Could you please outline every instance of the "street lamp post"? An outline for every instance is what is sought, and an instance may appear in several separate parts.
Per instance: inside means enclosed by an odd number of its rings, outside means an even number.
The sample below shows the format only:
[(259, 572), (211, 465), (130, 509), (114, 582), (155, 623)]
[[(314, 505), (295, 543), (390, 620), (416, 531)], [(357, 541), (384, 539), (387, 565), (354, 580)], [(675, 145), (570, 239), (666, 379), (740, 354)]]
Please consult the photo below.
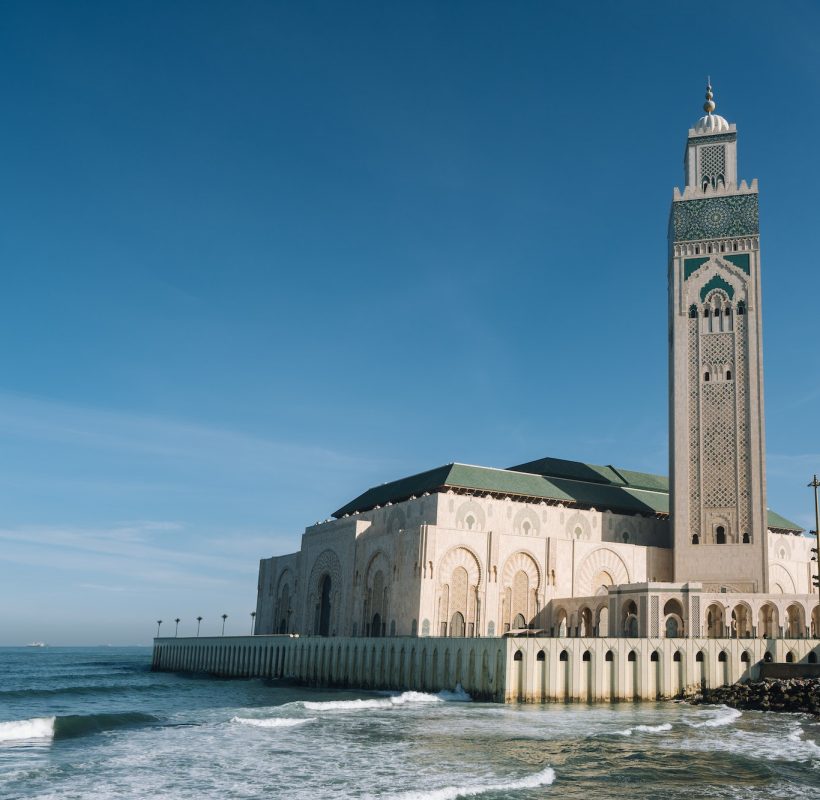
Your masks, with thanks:
[(225, 627), (225, 623), (228, 616), (227, 614), (223, 613), (222, 618), (223, 621), (222, 626), (222, 636), (224, 636)]
[(253, 636), (254, 634), (254, 625), (256, 613), (256, 611), (252, 611), (251, 613), (250, 611), (251, 622), (251, 626), (250, 635)]
[(160, 629), (161, 623), (162, 625), (162, 620), (157, 620), (157, 626), (158, 624), (157, 633), (157, 638), (159, 638)]
[[(812, 560), (818, 563), (818, 574), (812, 575), (812, 579), (814, 586), (818, 588), (818, 592), (820, 595), (820, 508), (818, 505), (818, 487), (820, 487), (820, 481), (815, 473), (812, 482), (807, 486), (814, 489), (815, 521), (815, 546), (812, 550), (814, 554)], [(820, 631), (815, 631), (815, 636), (820, 635)]]
[(198, 616), (196, 619), (198, 624), (197, 627), (197, 633), (196, 635), (198, 639), (200, 632), (200, 630), (201, 622), (203, 618), (202, 616)]
[(175, 621), (176, 626), (175, 629), (175, 637), (179, 636), (178, 635), (178, 627), (180, 620), (180, 618), (176, 618)]

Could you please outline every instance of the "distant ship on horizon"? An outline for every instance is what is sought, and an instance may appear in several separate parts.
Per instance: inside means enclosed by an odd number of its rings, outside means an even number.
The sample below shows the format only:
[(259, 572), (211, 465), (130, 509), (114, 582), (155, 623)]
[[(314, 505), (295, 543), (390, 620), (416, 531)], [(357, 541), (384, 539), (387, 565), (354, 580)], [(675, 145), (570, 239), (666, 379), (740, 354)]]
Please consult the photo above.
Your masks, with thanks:
[(41, 648), (48, 647), (48, 644), (40, 641), (36, 641), (27, 644), (24, 646), (28, 647)]

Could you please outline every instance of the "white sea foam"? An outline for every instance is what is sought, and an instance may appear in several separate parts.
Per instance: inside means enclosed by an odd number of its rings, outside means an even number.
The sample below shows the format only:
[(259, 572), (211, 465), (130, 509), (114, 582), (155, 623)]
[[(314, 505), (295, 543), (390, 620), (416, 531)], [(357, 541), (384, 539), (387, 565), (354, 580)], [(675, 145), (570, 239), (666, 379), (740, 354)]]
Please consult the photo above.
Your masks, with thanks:
[(721, 706), (721, 713), (714, 717), (703, 721), (693, 722), (687, 723), (694, 728), (707, 728), (720, 727), (732, 724), (742, 716), (742, 711), (725, 706)]
[(672, 726), (671, 723), (665, 723), (654, 726), (650, 725), (640, 725), (617, 732), (619, 734), (625, 736), (630, 736), (634, 733), (656, 733), (671, 730)]
[(443, 787), (438, 789), (409, 791), (391, 796), (391, 800), (456, 800), (463, 797), (472, 797), (491, 792), (498, 793), (504, 793), (550, 785), (555, 781), (555, 773), (552, 768), (548, 767), (539, 772), (517, 780), (491, 782), (491, 783)]
[(436, 696), (442, 700), (449, 702), (471, 702), (472, 698), (463, 688), (459, 682), (453, 691), (443, 690), (439, 692)]
[(801, 725), (797, 724), (790, 732), (787, 737), (788, 740), (798, 745), (803, 750), (815, 758), (820, 757), (820, 746), (813, 740), (804, 738), (804, 731)]
[(46, 739), (52, 739), (54, 734), (55, 717), (32, 718), (24, 720), (4, 722), (0, 722), (0, 742)]
[(434, 694), (412, 691), (381, 698), (370, 698), (350, 700), (330, 701), (305, 701), (301, 704), (306, 709), (314, 711), (351, 711), (385, 709), (411, 704), (430, 704), (446, 702), (461, 702), (470, 701), (471, 697), (458, 685), (454, 691), (444, 691)]
[(316, 718), (247, 718), (235, 716), (229, 721), (254, 727), (267, 728), (289, 728), (316, 721)]

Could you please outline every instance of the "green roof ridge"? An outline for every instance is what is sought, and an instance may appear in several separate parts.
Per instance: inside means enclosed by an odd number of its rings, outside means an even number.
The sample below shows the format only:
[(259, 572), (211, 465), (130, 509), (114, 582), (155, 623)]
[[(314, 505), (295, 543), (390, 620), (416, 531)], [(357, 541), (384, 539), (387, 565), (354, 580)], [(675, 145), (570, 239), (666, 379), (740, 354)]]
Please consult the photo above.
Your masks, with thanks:
[[(600, 466), (560, 459), (544, 458), (506, 469), (454, 462), (370, 488), (336, 511), (333, 516), (338, 518), (446, 488), (465, 489), (570, 503), (626, 514), (669, 514), (669, 482), (666, 476), (629, 470), (612, 466)], [(801, 527), (768, 509), (767, 527), (781, 530), (800, 531)]]

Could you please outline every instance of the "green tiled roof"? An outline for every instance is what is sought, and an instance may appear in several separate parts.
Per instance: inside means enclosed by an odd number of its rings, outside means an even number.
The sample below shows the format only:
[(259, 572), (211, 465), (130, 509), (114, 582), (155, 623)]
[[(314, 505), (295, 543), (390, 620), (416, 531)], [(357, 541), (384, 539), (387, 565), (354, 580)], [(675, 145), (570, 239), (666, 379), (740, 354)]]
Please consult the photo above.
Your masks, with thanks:
[[(369, 489), (334, 513), (335, 518), (405, 500), (410, 497), (449, 488), (463, 489), (557, 501), (621, 513), (669, 514), (668, 478), (663, 476), (560, 459), (545, 458), (508, 469), (500, 469), (453, 463)], [(769, 510), (769, 527), (782, 530), (799, 531), (800, 527)]]
[(780, 530), (797, 531), (803, 531), (802, 527), (781, 516), (776, 512), (770, 509), (767, 509), (767, 515), (768, 519), (767, 524), (769, 528)]

